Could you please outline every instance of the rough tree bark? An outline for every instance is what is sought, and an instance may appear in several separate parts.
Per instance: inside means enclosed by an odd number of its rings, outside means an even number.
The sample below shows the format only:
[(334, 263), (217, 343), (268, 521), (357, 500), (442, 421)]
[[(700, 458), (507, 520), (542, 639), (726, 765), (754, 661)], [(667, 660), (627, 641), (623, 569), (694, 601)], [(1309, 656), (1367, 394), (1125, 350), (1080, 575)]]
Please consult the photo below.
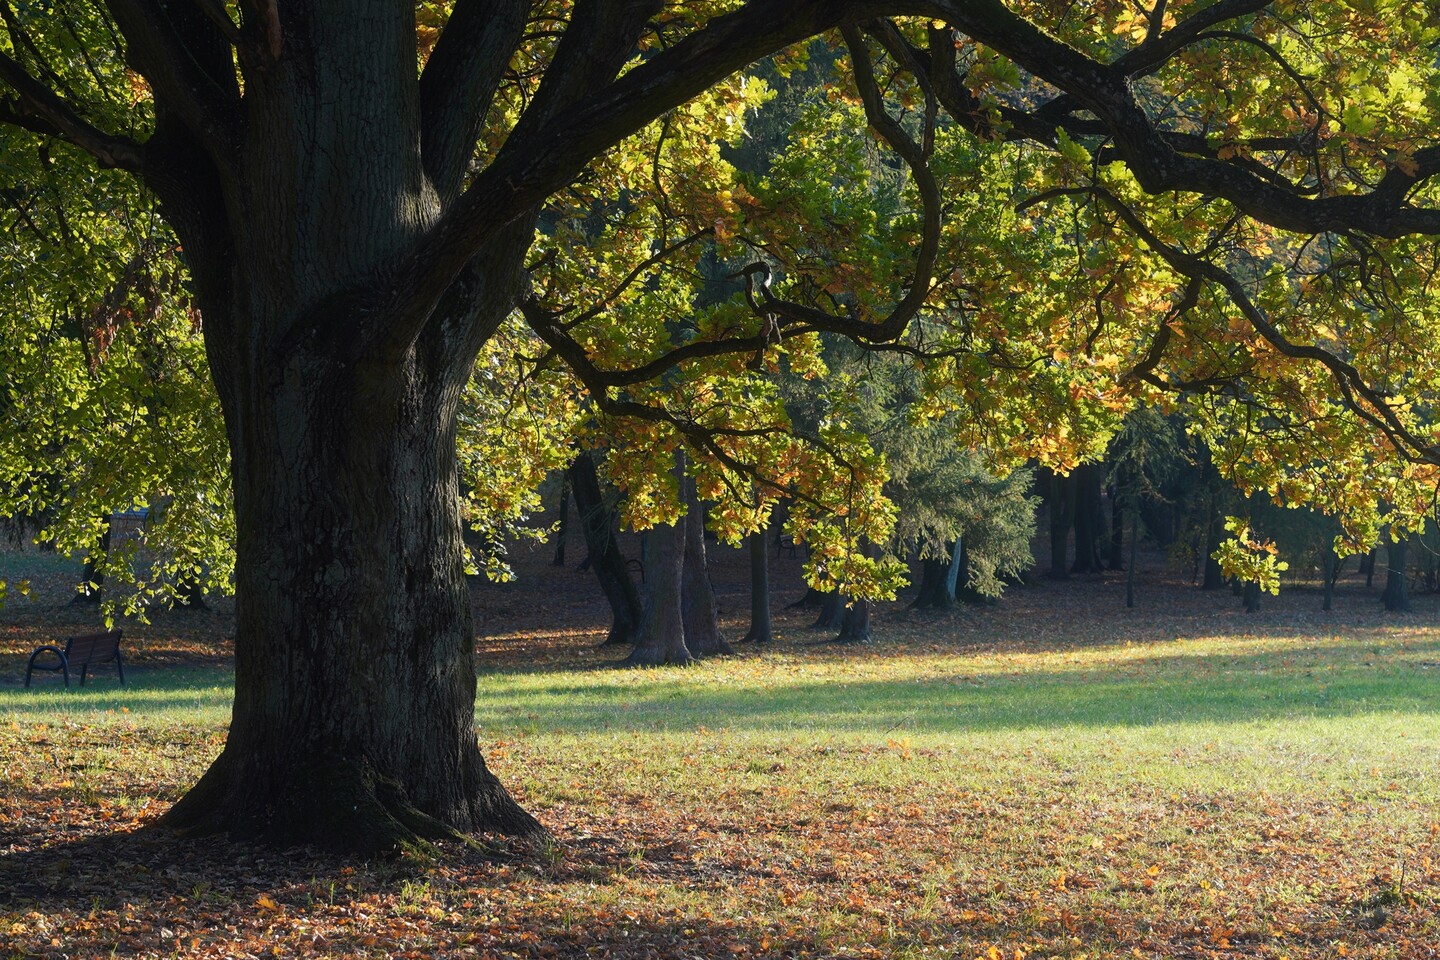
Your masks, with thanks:
[(837, 591), (832, 590), (821, 593), (822, 600), (816, 621), (811, 625), (811, 629), (824, 630), (833, 630), (840, 629), (843, 624), (845, 605), (845, 598)]
[(862, 598), (857, 598), (844, 608), (839, 633), (832, 642), (846, 644), (867, 644), (871, 642), (871, 602)]
[(1243, 585), (1241, 594), (1243, 607), (1246, 613), (1253, 613), (1259, 610), (1262, 592), (1260, 585), (1257, 581), (1246, 581)]

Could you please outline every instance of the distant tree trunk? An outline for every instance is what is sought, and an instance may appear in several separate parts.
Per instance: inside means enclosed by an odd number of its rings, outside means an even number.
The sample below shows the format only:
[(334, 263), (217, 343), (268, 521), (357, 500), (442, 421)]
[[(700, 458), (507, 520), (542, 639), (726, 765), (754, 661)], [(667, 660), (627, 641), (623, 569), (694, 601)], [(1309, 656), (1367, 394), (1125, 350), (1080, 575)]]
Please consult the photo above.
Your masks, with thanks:
[(1176, 505), (1146, 498), (1142, 501), (1140, 508), (1144, 525), (1151, 540), (1161, 547), (1168, 547), (1174, 543), (1176, 538)]
[(1223, 588), (1225, 580), (1222, 568), (1215, 554), (1220, 545), (1223, 525), (1220, 515), (1213, 498), (1207, 508), (1209, 513), (1205, 534), (1203, 566), (1204, 572), (1201, 590), (1217, 590)]
[(1335, 552), (1332, 541), (1327, 540), (1322, 549), (1323, 605), (1323, 610), (1328, 612), (1332, 610), (1335, 584), (1338, 572), (1338, 558)]
[(841, 604), (842, 612), (839, 634), (834, 638), (834, 642), (849, 644), (867, 644), (871, 642), (870, 613), (870, 601), (862, 599), (854, 599), (848, 607)]
[(198, 579), (193, 577), (188, 577), (177, 583), (175, 591), (175, 602), (177, 606), (193, 609), (208, 610), (208, 605), (204, 599), (204, 592)]
[(694, 657), (734, 654), (733, 650), (723, 637), (718, 624), (718, 611), (709, 575), (705, 541), (705, 512), (692, 477), (681, 476), (681, 491), (688, 511), (682, 522), (684, 529), (684, 559), (682, 575), (682, 613), (686, 646)]
[(1411, 609), (1408, 595), (1407, 572), (1408, 537), (1395, 538), (1392, 534), (1388, 537), (1387, 554), (1387, 572), (1386, 583), (1382, 596), (1383, 605), (1387, 611), (1398, 612), (1406, 612)]
[(1112, 570), (1124, 570), (1126, 565), (1123, 554), (1123, 528), (1125, 518), (1121, 490), (1124, 485), (1123, 481), (1129, 475), (1129, 469), (1120, 470), (1115, 483), (1111, 488), (1111, 533), (1108, 560), (1108, 567)]
[(561, 474), (561, 482), (558, 500), (559, 506), (558, 526), (556, 532), (556, 545), (552, 565), (562, 568), (565, 564), (565, 554), (568, 532), (569, 504), (571, 495), (569, 474), (568, 470)]
[(1075, 560), (1071, 567), (1071, 574), (1099, 573), (1104, 568), (1099, 555), (1103, 521), (1103, 510), (1101, 499), (1100, 467), (1095, 464), (1083, 464), (1074, 470), (1075, 493), (1074, 504)]
[(684, 665), (693, 662), (695, 658), (687, 647), (682, 609), (682, 588), (686, 534), (683, 519), (674, 524), (658, 526), (650, 530), (645, 559), (646, 600), (634, 648), (622, 665), (628, 666)]
[(962, 585), (968, 589), (969, 582), (968, 557), (968, 550), (964, 537), (956, 540), (952, 545), (945, 583), (946, 598), (953, 604), (956, 600)]
[(954, 599), (952, 594), (947, 591), (948, 570), (951, 564), (945, 560), (924, 557), (921, 562), (922, 569), (920, 585), (915, 598), (910, 605), (912, 609), (947, 608)]
[(1069, 532), (1075, 518), (1075, 475), (1062, 476), (1052, 472), (1048, 502), (1051, 554), (1051, 563), (1048, 576), (1055, 579), (1063, 579), (1069, 577), (1068, 554)]
[[(74, 604), (85, 603), (96, 603), (100, 602), (104, 576), (96, 562), (96, 554), (87, 555), (82, 574), (82, 578), (77, 595), (70, 601)], [(101, 517), (102, 532), (99, 542), (99, 554), (108, 554), (111, 541), (111, 525), (109, 516)]]
[(1258, 611), (1261, 597), (1261, 591), (1260, 584), (1256, 581), (1245, 581), (1243, 588), (1243, 600), (1244, 610), (1248, 613), (1253, 613)]
[(573, 461), (567, 471), (588, 553), (587, 563), (593, 565), (599, 584), (612, 610), (612, 625), (604, 645), (633, 644), (642, 618), (644, 607), (624, 557), (619, 548), (616, 518), (604, 502), (594, 461), (589, 453), (581, 453)]
[[(834, 642), (848, 644), (868, 644), (871, 640), (871, 603), (863, 598), (852, 598), (847, 606), (843, 601), (839, 604), (840, 610), (839, 634), (834, 638)], [(875, 552), (873, 545), (867, 540), (861, 540), (860, 551), (867, 557), (873, 557)]]
[(1128, 566), (1126, 581), (1126, 605), (1127, 609), (1135, 607), (1135, 592), (1134, 588), (1137, 564), (1137, 556), (1139, 516), (1138, 504), (1132, 504), (1130, 509), (1131, 519), (1130, 559)]
[(750, 558), (751, 584), (751, 613), (749, 629), (742, 639), (742, 643), (770, 643), (773, 639), (770, 606), (770, 590), (768, 566), (768, 535), (766, 527), (749, 534), (747, 541)]
[(1361, 567), (1366, 576), (1366, 586), (1367, 590), (1373, 588), (1373, 583), (1377, 565), (1378, 551), (1378, 547), (1374, 547), (1362, 558)]
[(823, 606), (827, 594), (813, 587), (807, 587), (806, 593), (799, 599), (787, 605), (787, 609), (818, 609)]
[(842, 628), (845, 610), (844, 599), (840, 593), (834, 590), (822, 593), (822, 601), (817, 619), (812, 625), (812, 629), (834, 630)]

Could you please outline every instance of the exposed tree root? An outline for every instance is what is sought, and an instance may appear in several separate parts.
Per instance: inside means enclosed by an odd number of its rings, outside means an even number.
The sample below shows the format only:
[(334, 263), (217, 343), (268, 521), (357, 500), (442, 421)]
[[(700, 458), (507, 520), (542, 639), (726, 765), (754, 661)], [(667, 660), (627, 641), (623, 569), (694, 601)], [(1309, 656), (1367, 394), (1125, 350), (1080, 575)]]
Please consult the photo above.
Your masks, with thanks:
[[(401, 783), (378, 772), (369, 761), (330, 756), (315, 763), (307, 773), (287, 780), (285, 796), (264, 799), (235, 781), (235, 764), (229, 751), (222, 754), (196, 785), (161, 818), (159, 825), (190, 837), (226, 833), (234, 838), (284, 846), (311, 845), (333, 852), (364, 857), (390, 856), (437, 841), (456, 841), (491, 855), (495, 849), (413, 805)], [(545, 842), (550, 836), (543, 826), (514, 802), (487, 769), (471, 792), (474, 829)]]

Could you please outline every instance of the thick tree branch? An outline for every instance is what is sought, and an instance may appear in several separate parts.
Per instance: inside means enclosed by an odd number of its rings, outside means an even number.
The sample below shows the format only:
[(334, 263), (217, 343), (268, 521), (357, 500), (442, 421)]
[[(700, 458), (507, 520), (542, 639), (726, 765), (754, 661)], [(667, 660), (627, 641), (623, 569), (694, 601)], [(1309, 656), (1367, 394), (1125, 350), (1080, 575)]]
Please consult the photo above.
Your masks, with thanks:
[(0, 120), (32, 131), (56, 136), (84, 150), (96, 158), (101, 166), (138, 173), (143, 165), (143, 147), (128, 138), (103, 132), (84, 119), (55, 93), (34, 78), (9, 56), (0, 52), (0, 80), (15, 92), (16, 100), (0, 102)]
[[(381, 292), (373, 316), (386, 318), (382, 338), (388, 349), (412, 342), (427, 322), (439, 293), (456, 277), (485, 238), (511, 220), (537, 207), (581, 172), (589, 161), (657, 118), (755, 60), (828, 29), (849, 15), (884, 13), (885, 4), (831, 0), (786, 0), (782, 3), (753, 0), (736, 11), (710, 20), (706, 26), (612, 81), (600, 80), (588, 89), (566, 89), (546, 96), (551, 104), (529, 109), (521, 123), (501, 152), (427, 234), (397, 264), (388, 289)], [(596, 12), (612, 28), (622, 14)], [(580, 97), (568, 106), (562, 102), (566, 97)], [(577, 48), (574, 57), (593, 57)], [(625, 62), (622, 55), (609, 76)]]
[(230, 17), (224, 6), (223, 0), (194, 0), (197, 6), (206, 17), (215, 25), (227, 42), (238, 48), (245, 46), (245, 39), (241, 30)]
[(562, 111), (614, 81), (619, 71), (636, 52), (636, 45), (648, 20), (662, 9), (662, 0), (577, 0), (568, 23), (539, 87), (511, 135), (510, 144), (525, 144), (532, 134), (542, 129)]
[(1097, 187), (1083, 190), (1107, 204), (1140, 239), (1178, 272), (1193, 280), (1203, 280), (1221, 287), (1259, 335), (1277, 352), (1286, 357), (1318, 363), (1327, 370), (1340, 391), (1342, 404), (1354, 414), (1381, 431), (1401, 455), (1414, 461), (1440, 465), (1440, 447), (1419, 436), (1406, 426), (1381, 391), (1370, 385), (1356, 367), (1333, 352), (1312, 344), (1298, 344), (1286, 337), (1260, 306), (1252, 300), (1241, 282), (1227, 270), (1210, 261), (1175, 248), (1155, 235), (1137, 213), (1109, 192)]
[(1278, 228), (1306, 233), (1348, 229), (1384, 236), (1440, 233), (1440, 210), (1410, 206), (1404, 199), (1416, 184), (1440, 172), (1440, 149), (1417, 150), (1413, 171), (1392, 170), (1370, 194), (1306, 198), (1234, 164), (1180, 153), (1155, 127), (1130, 88), (1131, 71), (1150, 62), (1140, 57), (1107, 65), (1094, 60), (1040, 30), (1035, 24), (1011, 11), (1001, 0), (939, 0), (926, 4), (931, 14), (1008, 57), (1035, 75), (1066, 92), (1103, 121), (1119, 153), (1148, 193), (1177, 190), (1223, 197), (1248, 215)]
[(425, 169), (443, 205), (448, 205), (458, 194), (485, 116), (525, 27), (530, 4), (527, 0), (458, 0), (426, 65), (420, 80), (422, 127), (422, 155)]
[[(920, 196), (921, 210), (921, 238), (916, 253), (915, 272), (905, 295), (885, 318), (878, 320), (836, 316), (817, 309), (779, 299), (771, 293), (768, 267), (757, 265), (765, 274), (758, 301), (751, 288), (747, 293), (758, 314), (778, 318), (779, 327), (804, 323), (810, 328), (835, 332), (862, 344), (886, 343), (898, 339), (923, 307), (929, 295), (939, 250), (942, 227), (942, 202), (938, 182), (929, 166), (925, 147), (915, 141), (898, 121), (887, 113), (863, 36), (853, 24), (844, 24), (841, 31), (851, 55), (856, 84), (869, 125), (907, 164)], [(934, 115), (927, 111), (926, 144), (930, 141), (929, 123)]]
[(231, 43), (205, 14), (192, 6), (163, 7), (155, 0), (105, 0), (127, 44), (127, 58), (132, 68), (145, 77), (155, 95), (158, 109), (174, 111), (204, 145), (216, 163), (228, 163), (233, 155), (240, 94), (231, 59)]

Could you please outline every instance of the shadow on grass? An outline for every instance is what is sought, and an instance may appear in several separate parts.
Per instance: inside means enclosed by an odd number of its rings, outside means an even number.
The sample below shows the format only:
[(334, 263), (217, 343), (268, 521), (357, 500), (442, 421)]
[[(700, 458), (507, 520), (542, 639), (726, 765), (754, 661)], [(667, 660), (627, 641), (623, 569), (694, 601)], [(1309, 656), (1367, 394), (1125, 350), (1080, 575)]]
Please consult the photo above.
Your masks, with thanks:
[(481, 728), (516, 733), (685, 730), (702, 726), (757, 731), (836, 731), (883, 734), (902, 727), (908, 732), (943, 733), (1074, 727), (1101, 728), (1193, 723), (1228, 724), (1313, 717), (1322, 718), (1386, 714), (1433, 715), (1440, 709), (1440, 645), (1414, 645), (1404, 660), (1367, 661), (1300, 651), (1288, 657), (1276, 653), (1165, 657), (1076, 668), (945, 675), (893, 681), (800, 680), (745, 687), (722, 684), (712, 671), (689, 676), (669, 673), (649, 684), (568, 683), (528, 687), (522, 684), (490, 692), (482, 683), (476, 718)]
[[(444, 955), (463, 944), (484, 956), (583, 957), (599, 954), (615, 957), (715, 956), (814, 957), (836, 955), (811, 930), (778, 930), (762, 915), (714, 919), (709, 912), (633, 906), (615, 910), (614, 897), (628, 897), (637, 873), (697, 893), (721, 892), (730, 876), (669, 855), (661, 842), (639, 858), (619, 839), (590, 836), (567, 846), (560, 861), (491, 861), (455, 844), (422, 859), (358, 862), (303, 848), (275, 850), (215, 838), (186, 841), (156, 827), (56, 842), (0, 857), (0, 920), (10, 931), (5, 944), (19, 956), (203, 953), (349, 956)], [(575, 903), (567, 894), (578, 887), (588, 892)], [(614, 884), (615, 896), (595, 893)], [(998, 926), (985, 934), (1003, 936)]]
[(233, 669), (193, 667), (170, 668), (126, 666), (127, 684), (121, 685), (107, 664), (89, 678), (83, 688), (74, 677), (68, 690), (57, 675), (36, 676), (30, 688), (24, 688), (21, 678), (9, 678), (8, 682), (0, 682), (0, 719), (58, 718), (80, 714), (129, 713), (137, 721), (148, 715), (200, 711), (228, 712), (233, 698)]

